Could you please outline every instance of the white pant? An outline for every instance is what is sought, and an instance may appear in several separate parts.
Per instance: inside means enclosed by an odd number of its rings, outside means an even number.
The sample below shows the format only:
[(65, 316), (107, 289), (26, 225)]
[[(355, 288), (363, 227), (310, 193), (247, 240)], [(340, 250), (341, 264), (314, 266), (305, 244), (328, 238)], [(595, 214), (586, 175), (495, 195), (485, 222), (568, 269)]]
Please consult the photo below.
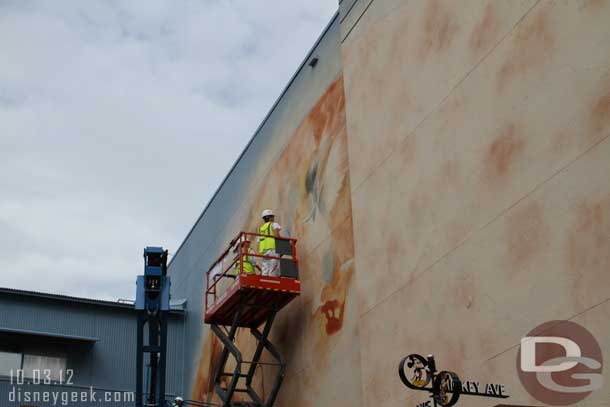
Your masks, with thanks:
[[(269, 276), (278, 277), (280, 276), (279, 269), (279, 264), (278, 259), (274, 259), (262, 258), (262, 269), (261, 276)], [(277, 256), (276, 250), (271, 249), (263, 253), (263, 255), (268, 256)]]

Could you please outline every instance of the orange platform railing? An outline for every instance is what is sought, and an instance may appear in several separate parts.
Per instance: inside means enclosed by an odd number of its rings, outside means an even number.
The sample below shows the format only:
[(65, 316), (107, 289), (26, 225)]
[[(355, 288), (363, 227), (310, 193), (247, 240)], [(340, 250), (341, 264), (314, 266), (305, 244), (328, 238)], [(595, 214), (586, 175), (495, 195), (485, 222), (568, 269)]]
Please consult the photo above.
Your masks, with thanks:
[[(254, 259), (254, 274), (260, 274), (260, 268), (256, 259), (291, 259), (295, 264), (298, 270), (298, 262), (296, 254), (296, 239), (283, 237), (271, 236), (241, 231), (232, 241), (224, 251), (210, 267), (206, 274), (206, 286), (205, 303), (206, 311), (224, 299), (224, 295), (231, 286), (236, 283), (238, 276), (244, 273), (244, 257), (247, 256)], [(276, 246), (281, 245), (279, 242), (285, 242), (284, 247), (290, 247), (286, 252), (285, 248), (280, 255), (275, 256), (259, 254), (257, 250), (257, 240), (262, 237), (273, 237), (276, 241)], [(243, 244), (246, 240), (251, 242), (250, 251), (246, 252)]]

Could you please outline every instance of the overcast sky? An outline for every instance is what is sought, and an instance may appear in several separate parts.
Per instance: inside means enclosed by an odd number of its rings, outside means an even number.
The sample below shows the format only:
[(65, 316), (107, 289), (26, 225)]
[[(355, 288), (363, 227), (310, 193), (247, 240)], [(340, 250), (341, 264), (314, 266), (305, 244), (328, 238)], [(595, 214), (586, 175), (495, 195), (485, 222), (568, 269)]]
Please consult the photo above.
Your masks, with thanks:
[(106, 299), (131, 298), (135, 297), (135, 276), (143, 272), (142, 250), (145, 245), (162, 245), (174, 252), (336, 9), (337, 0), (75, 1), (0, 1), (0, 286)]

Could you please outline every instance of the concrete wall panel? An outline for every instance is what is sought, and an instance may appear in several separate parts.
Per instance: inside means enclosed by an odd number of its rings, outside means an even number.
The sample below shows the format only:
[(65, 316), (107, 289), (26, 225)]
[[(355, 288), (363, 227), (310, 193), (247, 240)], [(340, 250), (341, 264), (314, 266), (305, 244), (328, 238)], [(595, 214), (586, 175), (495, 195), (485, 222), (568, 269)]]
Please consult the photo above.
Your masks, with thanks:
[[(468, 241), (363, 316), (360, 329), (363, 384), (366, 404), (395, 405), (411, 394), (400, 382), (397, 375), (389, 375), (382, 381), (378, 380), (404, 356), (409, 353), (434, 354), (441, 368), (457, 372), (460, 376), (511, 384), (511, 403), (527, 404), (527, 394), (520, 385), (512, 383), (516, 378), (516, 354), (520, 338), (542, 322), (577, 318), (608, 302), (610, 289), (610, 240), (601, 236), (610, 236), (610, 186), (607, 181), (610, 165), (610, 137), (603, 142), (492, 222)], [(597, 325), (582, 322), (584, 326), (600, 334), (596, 337), (601, 344), (607, 322)], [(481, 367), (505, 352), (512, 355), (487, 368)], [(602, 393), (597, 400), (607, 399), (607, 393)]]
[(393, 1), (375, 0), (342, 46), (346, 90), (348, 126), (351, 164), (352, 189), (358, 187), (426, 117), (432, 113), (454, 88), (514, 26), (535, 1), (516, 1), (456, 2), (448, 0), (414, 1)]
[[(609, 90), (608, 67), (600, 61), (610, 57), (610, 50), (601, 45), (579, 59), (574, 59), (573, 53), (582, 53), (580, 43), (604, 44), (604, 15), (598, 15), (599, 22), (588, 17), (572, 3), (540, 3), (496, 49), (456, 87), (440, 106), (411, 134), (401, 142), (383, 164), (353, 191), (354, 220), (357, 269), (363, 274), (356, 279), (364, 312), (458, 246), (461, 242), (565, 166), (605, 135), (604, 119), (597, 118)], [(529, 87), (520, 85), (530, 79), (516, 79), (515, 85), (503, 89), (504, 74), (517, 58), (525, 34), (529, 42), (535, 42), (529, 33), (543, 29), (565, 39), (554, 46), (554, 59), (559, 65), (532, 66), (519, 75), (534, 76)], [(365, 272), (381, 265), (389, 278), (380, 278), (377, 274)], [(388, 104), (385, 112), (395, 109), (398, 116), (401, 105)], [(350, 154), (351, 174), (359, 163)], [(564, 34), (564, 27), (571, 27), (572, 32)], [(374, 85), (361, 83), (363, 87), (373, 89)], [(354, 132), (349, 132), (351, 149)], [(579, 42), (571, 38), (580, 35)]]

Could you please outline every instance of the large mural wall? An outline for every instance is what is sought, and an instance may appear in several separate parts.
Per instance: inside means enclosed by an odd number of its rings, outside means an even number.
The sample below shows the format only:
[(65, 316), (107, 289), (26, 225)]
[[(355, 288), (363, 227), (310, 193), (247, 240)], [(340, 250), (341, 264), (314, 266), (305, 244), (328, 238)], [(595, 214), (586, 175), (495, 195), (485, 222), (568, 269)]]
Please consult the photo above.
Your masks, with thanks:
[[(406, 389), (395, 372), (399, 360), (410, 353), (435, 354), (440, 368), (457, 372), (462, 377), (505, 384), (511, 396), (507, 404), (542, 405), (521, 386), (515, 369), (520, 338), (546, 321), (571, 320), (589, 329), (606, 355), (610, 355), (610, 300), (610, 89), (610, 1), (542, 1), (362, 0), (342, 16), (343, 56), (356, 266), (355, 281), (358, 292), (363, 404), (379, 406), (416, 405), (427, 400), (426, 395)], [(607, 384), (577, 405), (609, 405), (610, 388)], [(490, 406), (499, 403), (478, 396), (460, 400), (459, 405)]]
[[(279, 314), (273, 328), (272, 340), (286, 358), (288, 370), (276, 405), (357, 405), (361, 404), (357, 323), (357, 300), (353, 285), (354, 263), (349, 172), (343, 79), (340, 75), (332, 84), (296, 130), (279, 158), (274, 161), (261, 186), (250, 196), (246, 196), (248, 213), (243, 224), (233, 230), (227, 229), (223, 240), (228, 242), (238, 230), (256, 232), (261, 223), (260, 212), (265, 208), (275, 208), (284, 236), (298, 237), (302, 294)], [(213, 393), (213, 377), (222, 345), (209, 331), (203, 345), (192, 397), (199, 400), (217, 401)], [(263, 395), (270, 390), (272, 367), (260, 367), (255, 381), (258, 391)], [(238, 332), (237, 341), (246, 354), (253, 352), (254, 342), (248, 329)], [(337, 380), (341, 380), (342, 386), (336, 387)]]
[[(271, 336), (288, 361), (288, 370), (276, 406), (415, 406), (429, 399), (425, 395), (405, 388), (397, 374), (398, 361), (409, 353), (434, 354), (440, 368), (457, 372), (461, 378), (502, 384), (510, 395), (509, 404), (540, 405), (521, 384), (516, 369), (520, 339), (539, 324), (566, 319), (585, 327), (598, 342), (602, 353), (609, 355), (610, 265), (610, 1), (490, 0), (456, 2), (452, 0), (344, 0), (340, 5), (340, 41), (335, 46), (343, 64), (341, 72), (294, 129), (284, 133), (289, 138), (280, 153), (258, 152), (256, 164), (246, 166), (257, 182), (233, 192), (230, 204), (237, 208), (210, 239), (226, 243), (240, 230), (256, 231), (261, 209), (274, 208), (286, 234), (297, 238), (301, 267), (302, 295), (279, 314)], [(215, 402), (212, 382), (221, 346), (203, 325), (192, 376), (191, 398)], [(606, 385), (578, 404), (582, 406), (609, 405), (610, 386)], [(260, 367), (255, 384), (262, 394), (269, 390), (271, 370)], [(254, 344), (246, 330), (237, 334), (240, 348), (252, 351)], [(489, 406), (499, 403), (473, 396), (458, 405)], [(203, 232), (185, 242), (193, 248)]]
[[(237, 232), (257, 222), (260, 209), (255, 207), (261, 190), (270, 182), (269, 178), (279, 159), (293, 140), (298, 129), (317, 104), (335, 83), (340, 87), (341, 59), (338, 52), (340, 41), (340, 26), (337, 13), (331, 20), (311, 49), (263, 120), (210, 201), (204, 206), (201, 214), (172, 258), (168, 268), (172, 279), (172, 297), (186, 300), (188, 309), (185, 325), (184, 340), (185, 356), (182, 362), (184, 373), (180, 393), (188, 398), (191, 394), (202, 395), (206, 380), (202, 380), (204, 366), (201, 362), (202, 358), (209, 358), (208, 349), (209, 325), (203, 325), (205, 281), (205, 272), (224, 249)], [(308, 220), (307, 227), (316, 227), (320, 247), (328, 243), (328, 236), (320, 226), (327, 211), (333, 207), (326, 192), (332, 189), (320, 181), (324, 165), (335, 165), (337, 159), (324, 157), (326, 146), (320, 146), (320, 153), (318, 175), (311, 178), (313, 182), (311, 191), (318, 205), (328, 205), (317, 210), (315, 219)], [(282, 213), (280, 219), (286, 230), (298, 238), (294, 230), (296, 224), (287, 224), (290, 210), (280, 208), (280, 202), (271, 202), (270, 206)], [(176, 193), (176, 199), (191, 199), (187, 190), (181, 195)], [(344, 108), (340, 107), (336, 117), (344, 121)], [(315, 67), (307, 65), (314, 55), (318, 61)], [(299, 242), (300, 255), (306, 256), (305, 247)], [(320, 118), (317, 123), (326, 123)], [(326, 114), (324, 108), (319, 114)], [(313, 153), (305, 151), (304, 156)], [(324, 134), (327, 139), (327, 129)]]

